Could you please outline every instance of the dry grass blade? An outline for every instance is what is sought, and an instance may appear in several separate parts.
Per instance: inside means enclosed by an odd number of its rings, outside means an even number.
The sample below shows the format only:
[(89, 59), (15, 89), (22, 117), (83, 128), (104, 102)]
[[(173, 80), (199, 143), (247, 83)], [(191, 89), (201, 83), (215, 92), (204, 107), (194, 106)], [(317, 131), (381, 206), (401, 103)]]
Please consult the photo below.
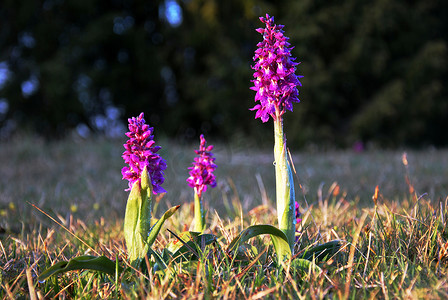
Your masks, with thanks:
[(280, 287), (281, 286), (277, 285), (273, 287), (259, 292), (255, 294), (251, 295), (250, 299), (254, 300), (259, 299), (261, 299), (278, 290)]
[(367, 212), (364, 212), (360, 220), (354, 236), (353, 239), (350, 249), (349, 257), (347, 265), (348, 267), (348, 271), (346, 276), (346, 280), (344, 298), (347, 299), (349, 295), (350, 291), (351, 278), (353, 270), (353, 264), (355, 251), (358, 240), (365, 221), (368, 214)]
[(235, 278), (239, 278), (243, 276), (246, 272), (250, 270), (255, 264), (263, 255), (267, 250), (269, 248), (267, 247), (250, 263), (249, 264), (243, 271), (238, 274), (235, 275)]
[(77, 235), (72, 232), (62, 224), (56, 220), (48, 214), (35, 205), (31, 203), (27, 202), (31, 205), (36, 209), (52, 220), (54, 222), (60, 226), (70, 234), (87, 247), (97, 255), (100, 256), (100, 254), (92, 247), (83, 240), (77, 236)]
[(10, 287), (8, 283), (5, 283), (4, 287), (2, 284), (2, 288), (3, 286), (5, 291), (6, 291), (8, 298), (9, 299), (14, 300), (15, 298), (12, 291), (11, 291)]
[(27, 282), (29, 291), (30, 299), (33, 300), (37, 300), (37, 297), (32, 277), (31, 268), (27, 268), (26, 271)]

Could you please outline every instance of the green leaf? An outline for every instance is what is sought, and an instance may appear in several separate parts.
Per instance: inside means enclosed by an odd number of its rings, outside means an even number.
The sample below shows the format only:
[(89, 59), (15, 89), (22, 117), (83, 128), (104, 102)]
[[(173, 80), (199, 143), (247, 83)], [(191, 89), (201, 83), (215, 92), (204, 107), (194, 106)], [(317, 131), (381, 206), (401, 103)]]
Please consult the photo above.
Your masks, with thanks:
[[(167, 268), (170, 264), (171, 261), (180, 262), (182, 258), (185, 258), (183, 263), (192, 261), (191, 256), (195, 253), (200, 253), (205, 246), (210, 244), (217, 240), (215, 235), (209, 234), (201, 234), (197, 232), (183, 232), (176, 236), (183, 241), (178, 240), (172, 241), (163, 249), (161, 254), (158, 253), (150, 248), (148, 253), (153, 256), (155, 260), (154, 271), (162, 271)], [(183, 264), (184, 267), (187, 266)]]
[(140, 225), (141, 238), (145, 241), (148, 234), (150, 230), (151, 226), (150, 221), (151, 223), (152, 205), (152, 186), (149, 175), (147, 171), (146, 166), (142, 172), (141, 179), (141, 191), (140, 191), (142, 199), (140, 215), (140, 221), (139, 227)]
[(149, 233), (147, 235), (147, 239), (144, 243), (144, 246), (140, 249), (142, 254), (132, 260), (131, 258), (131, 263), (134, 268), (140, 268), (143, 260), (146, 254), (152, 255), (155, 257), (156, 261), (160, 268), (166, 268), (165, 263), (158, 253), (151, 250), (151, 247), (155, 241), (159, 232), (160, 232), (161, 228), (165, 221), (169, 218), (179, 209), (180, 205), (178, 205), (167, 210), (159, 220), (152, 219), (151, 221), (155, 221), (154, 225), (149, 229)]
[[(173, 207), (166, 211), (162, 217), (156, 221), (151, 218), (152, 192), (152, 187), (146, 166), (142, 173), (141, 179), (141, 183), (135, 182), (132, 188), (127, 202), (124, 223), (124, 234), (128, 251), (128, 256), (131, 263), (134, 267), (138, 267), (140, 263), (148, 252), (155, 240), (163, 224), (180, 206)], [(151, 225), (151, 221), (155, 221), (155, 223)]]
[(308, 260), (299, 258), (292, 260), (291, 268), (295, 268), (293, 269), (298, 270), (305, 272), (307, 272), (311, 270), (317, 273), (319, 273), (322, 271), (320, 267), (316, 265), (313, 261)]
[(182, 241), (177, 239), (169, 243), (166, 248), (168, 254), (169, 252), (172, 259), (175, 259), (175, 261), (179, 261), (182, 257), (186, 260), (191, 260), (191, 256), (193, 253), (197, 260), (197, 254), (202, 252), (206, 245), (208, 245), (216, 241), (216, 236), (212, 234), (201, 234), (197, 232), (181, 232), (178, 236)]
[(157, 221), (150, 230), (146, 241), (146, 245), (145, 250), (146, 248), (145, 254), (148, 250), (150, 246), (151, 247), (160, 231), (162, 226), (167, 219), (169, 218), (179, 209), (180, 205), (179, 205), (172, 207), (165, 212), (161, 218), (157, 220)]
[[(38, 277), (38, 281), (41, 282), (45, 281), (50, 276), (75, 270), (79, 270), (84, 269), (103, 272), (111, 276), (116, 276), (116, 268), (117, 264), (113, 261), (104, 256), (96, 257), (97, 256), (84, 255), (72, 259), (68, 261), (62, 261), (55, 264), (46, 270)], [(118, 266), (118, 272), (121, 273), (124, 269), (120, 266)]]
[(238, 251), (238, 247), (243, 243), (249, 239), (256, 236), (264, 234), (269, 234), (278, 258), (280, 262), (286, 259), (290, 259), (292, 255), (288, 240), (284, 232), (277, 228), (271, 225), (253, 225), (244, 230), (233, 240), (228, 247), (227, 252)]
[(140, 258), (144, 257), (145, 252), (143, 252), (144, 246), (144, 240), (143, 238), (144, 232), (141, 231), (142, 227), (141, 226), (142, 216), (143, 202), (149, 201), (146, 197), (142, 197), (147, 193), (142, 193), (140, 185), (137, 180), (134, 184), (131, 191), (127, 202), (125, 215), (124, 222), (124, 234), (127, 248), (128, 252), (128, 256), (131, 263)]
[[(161, 264), (162, 260), (160, 256), (156, 257), (157, 253), (152, 253), (150, 248), (154, 242), (158, 234), (159, 233), (164, 222), (169, 218), (179, 209), (180, 205), (176, 205), (178, 206), (172, 207), (165, 212), (161, 218), (157, 220), (157, 221), (150, 230), (148, 237), (146, 241), (144, 249), (144, 253), (146, 253), (150, 252), (150, 254), (154, 255), (154, 256), (156, 260), (160, 259), (161, 261), (156, 262), (161, 266), (158, 266), (162, 268), (165, 267), (164, 264)], [(141, 260), (141, 258), (136, 261), (135, 266), (138, 266)]]
[(303, 259), (309, 260), (309, 261), (314, 259), (316, 262), (320, 262), (324, 261), (330, 257), (337, 253), (342, 246), (343, 242), (339, 240), (335, 240), (319, 245), (315, 246), (306, 251), (302, 256)]
[(155, 260), (155, 263), (153, 269), (155, 272), (160, 271), (162, 271), (167, 268), (167, 264), (168, 262), (164, 260), (164, 258), (158, 253), (150, 248), (148, 252), (149, 256), (153, 256)]
[(127, 202), (124, 223), (124, 235), (125, 237), (129, 260), (134, 267), (140, 262), (147, 252), (146, 245), (147, 239), (150, 229), (151, 212), (152, 192), (152, 188), (146, 166), (142, 173), (140, 185), (136, 180), (132, 188)]
[(176, 252), (179, 249), (186, 243), (193, 240), (195, 238), (200, 234), (199, 232), (189, 231), (185, 231), (180, 233), (176, 236), (176, 239), (171, 241), (166, 245), (165, 249), (172, 253)]

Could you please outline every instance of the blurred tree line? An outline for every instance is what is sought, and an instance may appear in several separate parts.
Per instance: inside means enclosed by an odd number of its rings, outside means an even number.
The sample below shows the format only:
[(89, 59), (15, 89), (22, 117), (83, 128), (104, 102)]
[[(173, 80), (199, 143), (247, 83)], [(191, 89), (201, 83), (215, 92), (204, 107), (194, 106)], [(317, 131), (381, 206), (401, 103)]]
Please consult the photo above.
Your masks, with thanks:
[(294, 48), (293, 54), (300, 63), (297, 73), (305, 76), (299, 90), (301, 103), (295, 105), (293, 113), (287, 114), (285, 128), (289, 145), (297, 147), (313, 144), (349, 146), (357, 141), (370, 142), (383, 146), (424, 145), (448, 146), (448, 91), (447, 84), (448, 0), (373, 0), (369, 1), (353, 0), (328, 1), (310, 0), (257, 1), (253, 0), (131, 0), (3, 0), (0, 6), (0, 137), (21, 129), (30, 130), (49, 137), (59, 137), (74, 129), (82, 135), (92, 131), (123, 135), (126, 119), (143, 111), (149, 124), (156, 127), (156, 134), (178, 138), (195, 139), (202, 132), (225, 140), (243, 136), (271, 144), (272, 126), (254, 119), (255, 113), (248, 110), (254, 103), (254, 92), (250, 90), (252, 75), (252, 59), (256, 45), (262, 38), (255, 30), (263, 24), (257, 18), (268, 13), (275, 16), (277, 23), (285, 25), (285, 32)]

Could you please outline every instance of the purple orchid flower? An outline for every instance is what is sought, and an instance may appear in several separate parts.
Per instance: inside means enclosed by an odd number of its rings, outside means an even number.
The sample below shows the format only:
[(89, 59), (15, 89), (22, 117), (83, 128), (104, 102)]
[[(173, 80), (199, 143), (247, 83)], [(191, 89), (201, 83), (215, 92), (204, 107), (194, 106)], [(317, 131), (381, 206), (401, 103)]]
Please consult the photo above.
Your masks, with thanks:
[(141, 175), (146, 165), (153, 188), (153, 192), (154, 194), (166, 192), (161, 186), (164, 181), (164, 175), (163, 171), (167, 168), (165, 160), (157, 153), (161, 148), (160, 146), (154, 146), (153, 127), (149, 127), (145, 122), (143, 112), (139, 116), (128, 119), (129, 124), (128, 127), (130, 131), (125, 134), (130, 138), (124, 145), (125, 150), (122, 156), (124, 160), (129, 166), (124, 167), (122, 170), (123, 179), (127, 179), (129, 182), (129, 188), (125, 190), (127, 191), (131, 190), (133, 185), (137, 180), (140, 184)]
[(294, 62), (295, 58), (291, 56), (291, 51), (294, 47), (289, 47), (288, 37), (284, 36), (283, 25), (275, 25), (274, 18), (266, 14), (266, 18), (260, 17), (260, 19), (266, 26), (266, 28), (260, 28), (256, 31), (263, 35), (263, 41), (257, 44), (257, 48), (253, 60), (257, 62), (251, 68), (255, 70), (252, 90), (256, 91), (255, 102), (260, 102), (250, 110), (257, 110), (255, 118), (261, 118), (262, 122), (267, 122), (270, 115), (274, 120), (282, 116), (286, 110), (293, 111), (292, 103), (299, 103), (297, 86), (301, 86), (299, 79), (304, 76), (295, 76), (296, 67), (299, 63)]
[(300, 214), (299, 208), (300, 206), (298, 202), (296, 200), (295, 205), (295, 214), (296, 222), (297, 224), (301, 222), (303, 220), (299, 217), (301, 217), (301, 212)]
[(213, 173), (217, 166), (214, 163), (215, 159), (212, 152), (213, 148), (213, 145), (206, 146), (206, 141), (203, 134), (200, 137), (200, 146), (198, 150), (195, 150), (195, 152), (198, 156), (194, 158), (193, 166), (189, 168), (190, 172), (189, 173), (190, 175), (187, 180), (189, 186), (194, 188), (196, 194), (201, 198), (202, 192), (206, 191), (208, 184), (213, 188), (216, 187), (216, 179)]

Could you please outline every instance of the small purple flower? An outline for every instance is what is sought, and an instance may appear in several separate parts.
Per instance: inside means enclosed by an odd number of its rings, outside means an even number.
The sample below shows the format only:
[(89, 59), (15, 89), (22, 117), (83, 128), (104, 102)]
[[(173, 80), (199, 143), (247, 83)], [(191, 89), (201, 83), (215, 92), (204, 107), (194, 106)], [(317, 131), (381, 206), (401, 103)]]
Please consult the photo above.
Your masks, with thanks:
[(200, 145), (199, 150), (195, 150), (195, 152), (198, 156), (194, 158), (193, 166), (187, 169), (192, 170), (189, 172), (190, 176), (187, 180), (189, 186), (193, 188), (199, 197), (200, 198), (204, 190), (205, 192), (209, 184), (212, 188), (216, 187), (216, 179), (213, 173), (217, 166), (214, 163), (215, 159), (212, 152), (210, 152), (214, 149), (212, 145), (206, 146), (206, 141), (203, 134), (200, 137)]
[[(299, 210), (299, 204), (296, 200), (295, 203), (295, 212), (296, 224), (300, 223), (303, 220), (299, 217), (301, 217), (301, 214)], [(295, 241), (296, 243), (298, 242), (300, 238), (300, 234), (296, 234), (299, 233), (301, 233), (296, 229)]]
[(296, 223), (299, 223), (303, 220), (299, 217), (301, 217), (301, 214), (299, 210), (299, 204), (296, 200), (295, 203), (295, 213)]
[(155, 153), (162, 148), (159, 146), (154, 146), (153, 127), (149, 127), (145, 122), (143, 112), (136, 119), (135, 117), (128, 119), (129, 124), (128, 127), (130, 131), (125, 134), (130, 138), (124, 145), (125, 150), (122, 156), (124, 160), (129, 166), (124, 167), (122, 170), (123, 179), (129, 180), (129, 187), (126, 191), (131, 190), (133, 185), (136, 181), (140, 182), (142, 172), (146, 165), (152, 185), (154, 194), (166, 192), (160, 185), (164, 182), (164, 175), (163, 171), (167, 168), (165, 160), (158, 154)]
[(288, 37), (284, 36), (283, 25), (278, 25), (274, 24), (274, 18), (266, 14), (266, 18), (260, 17), (261, 21), (266, 24), (266, 28), (259, 28), (255, 30), (263, 35), (263, 41), (257, 44), (257, 48), (253, 59), (257, 63), (251, 68), (255, 70), (252, 90), (256, 91), (255, 102), (259, 101), (260, 103), (254, 106), (251, 110), (257, 110), (255, 118), (261, 118), (262, 122), (267, 122), (271, 115), (275, 121), (276, 112), (278, 112), (278, 116), (282, 116), (286, 110), (292, 111), (292, 104), (300, 102), (298, 98), (298, 91), (297, 86), (301, 86), (299, 79), (304, 76), (295, 76), (296, 67), (299, 63), (294, 62), (295, 58), (291, 56), (291, 51), (294, 47), (289, 47)]

